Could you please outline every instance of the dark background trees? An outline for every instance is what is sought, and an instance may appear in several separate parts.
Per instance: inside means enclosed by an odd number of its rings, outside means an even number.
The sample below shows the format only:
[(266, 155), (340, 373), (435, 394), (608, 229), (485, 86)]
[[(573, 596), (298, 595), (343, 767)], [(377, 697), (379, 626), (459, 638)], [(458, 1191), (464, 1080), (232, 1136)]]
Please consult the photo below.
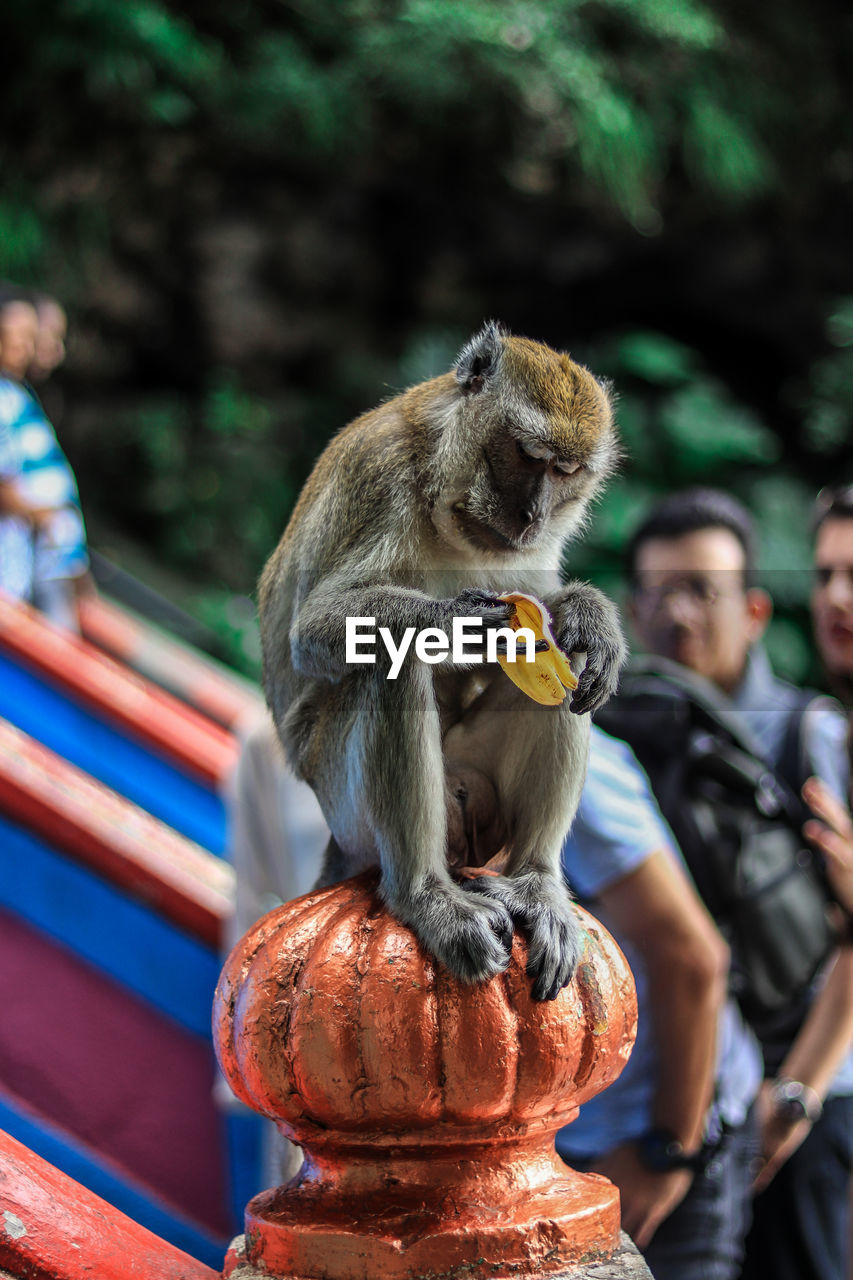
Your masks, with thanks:
[[(853, 404), (853, 256), (848, 247), (853, 184), (851, 16), (834, 3), (752, 6), (696, 0), (459, 0), (188, 0), (8, 0), (4, 8), (0, 198), (0, 274), (49, 288), (68, 303), (73, 326), (68, 365), (50, 394), (63, 441), (77, 471), (94, 545), (165, 587), (230, 638), (238, 656), (251, 646), (249, 594), (312, 459), (334, 428), (393, 390), (447, 367), (457, 346), (486, 316), (570, 350), (616, 381), (628, 459), (575, 563), (600, 578), (612, 577), (622, 537), (653, 492), (698, 478), (734, 489), (757, 510), (784, 615), (801, 623), (805, 584), (807, 506), (820, 484), (853, 475), (848, 425)], [(807, 641), (784, 617), (773, 642), (790, 671), (805, 670)]]

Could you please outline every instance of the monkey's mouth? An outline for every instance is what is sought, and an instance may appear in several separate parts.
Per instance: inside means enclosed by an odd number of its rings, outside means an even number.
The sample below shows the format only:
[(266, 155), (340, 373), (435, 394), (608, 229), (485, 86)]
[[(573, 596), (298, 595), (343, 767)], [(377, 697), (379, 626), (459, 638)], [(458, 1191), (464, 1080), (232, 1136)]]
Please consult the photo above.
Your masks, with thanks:
[(509, 552), (521, 550), (530, 546), (535, 542), (540, 529), (539, 525), (528, 527), (514, 535), (507, 534), (483, 520), (475, 518), (461, 502), (454, 505), (453, 510), (454, 519), (468, 541), (479, 550), (503, 552)]

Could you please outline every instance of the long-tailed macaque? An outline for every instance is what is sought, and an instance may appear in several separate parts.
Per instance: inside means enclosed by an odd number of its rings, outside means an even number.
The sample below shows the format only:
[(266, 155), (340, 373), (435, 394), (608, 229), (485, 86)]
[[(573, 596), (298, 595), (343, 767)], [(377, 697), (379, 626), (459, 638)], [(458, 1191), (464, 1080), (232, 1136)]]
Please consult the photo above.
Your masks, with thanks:
[[(289, 761), (314, 788), (332, 833), (320, 884), (330, 884), (370, 866), (381, 867), (381, 892), (392, 914), (412, 928), (425, 948), (461, 979), (486, 980), (507, 968), (514, 925), (526, 934), (534, 998), (553, 999), (573, 975), (578, 953), (577, 927), (560, 866), (561, 847), (577, 806), (586, 768), (590, 712), (612, 693), (625, 652), (615, 608), (600, 591), (583, 582), (560, 585), (558, 570), (563, 543), (581, 528), (589, 502), (614, 466), (618, 451), (607, 387), (567, 355), (508, 333), (491, 321), (461, 350), (455, 370), (411, 388), (344, 427), (321, 455), (259, 584), (265, 689)], [(410, 650), (393, 680), (382, 644), (375, 644), (376, 664), (346, 662), (346, 619), (369, 619), (400, 642), (407, 628), (450, 631), (453, 617), (481, 617), (485, 632), (506, 626), (513, 609), (497, 596), (520, 591), (535, 595), (549, 608), (557, 643), (580, 672), (577, 690), (560, 705), (542, 706), (525, 696), (494, 662), (424, 661)], [(482, 863), (502, 846), (505, 852), (504, 874), (454, 880), (452, 862)]]

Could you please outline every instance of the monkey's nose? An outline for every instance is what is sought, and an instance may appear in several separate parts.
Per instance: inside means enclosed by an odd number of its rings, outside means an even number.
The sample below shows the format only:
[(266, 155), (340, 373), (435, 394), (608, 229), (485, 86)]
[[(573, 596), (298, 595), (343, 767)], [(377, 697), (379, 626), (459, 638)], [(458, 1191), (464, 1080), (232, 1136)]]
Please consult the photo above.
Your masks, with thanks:
[(528, 544), (537, 538), (543, 524), (542, 514), (537, 508), (525, 507), (518, 510), (519, 523), (517, 527), (518, 531), (517, 535), (524, 544)]

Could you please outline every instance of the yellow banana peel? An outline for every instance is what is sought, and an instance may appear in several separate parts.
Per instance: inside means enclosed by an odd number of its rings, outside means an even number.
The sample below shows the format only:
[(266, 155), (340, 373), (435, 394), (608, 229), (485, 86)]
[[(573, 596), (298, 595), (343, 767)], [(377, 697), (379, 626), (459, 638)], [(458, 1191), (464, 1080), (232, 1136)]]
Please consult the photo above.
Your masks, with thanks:
[(544, 605), (535, 598), (521, 593), (512, 593), (499, 598), (515, 605), (515, 612), (508, 624), (514, 631), (526, 626), (532, 630), (537, 640), (546, 640), (548, 649), (537, 652), (533, 662), (526, 662), (524, 646), (520, 644), (514, 664), (501, 654), (497, 657), (503, 670), (522, 691), (535, 701), (543, 705), (558, 705), (564, 700), (567, 690), (574, 690), (578, 683), (565, 654), (559, 649), (553, 635), (548, 614)]

